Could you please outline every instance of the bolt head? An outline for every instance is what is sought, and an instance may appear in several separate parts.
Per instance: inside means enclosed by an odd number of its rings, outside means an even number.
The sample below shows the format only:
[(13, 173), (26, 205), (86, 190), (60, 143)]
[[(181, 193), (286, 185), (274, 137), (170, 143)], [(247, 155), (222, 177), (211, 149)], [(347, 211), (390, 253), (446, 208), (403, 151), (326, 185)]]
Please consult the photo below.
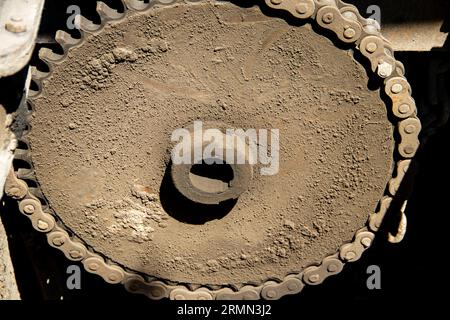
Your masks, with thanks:
[(394, 84), (391, 88), (391, 92), (395, 94), (396, 94), (400, 93), (403, 89), (403, 86), (399, 83)]
[(24, 206), (23, 211), (27, 214), (31, 214), (35, 212), (35, 207), (31, 204), (27, 204), (29, 205)]
[(282, 0), (270, 0), (271, 3), (275, 5), (278, 5), (282, 3), (284, 1)]
[(378, 48), (377, 44), (374, 42), (369, 42), (366, 46), (366, 51), (370, 53), (374, 53)]
[(386, 78), (392, 74), (393, 70), (393, 66), (386, 62), (383, 62), (378, 65), (378, 75), (383, 78)]
[(310, 278), (308, 278), (310, 282), (315, 283), (316, 283), (320, 280), (320, 276), (318, 274), (314, 274), (310, 276), (308, 277)]
[(58, 238), (54, 238), (52, 242), (55, 246), (59, 246), (58, 247), (63, 245), (65, 243), (65, 239), (62, 237), (56, 237)]
[(411, 109), (409, 105), (407, 104), (403, 104), (399, 106), (399, 111), (401, 114), (405, 114), (409, 113)]
[(406, 132), (404, 133), (411, 134), (415, 133), (416, 129), (416, 127), (415, 126), (411, 124), (412, 125), (407, 125), (404, 130)]
[(345, 255), (345, 259), (349, 261), (350, 261), (356, 258), (356, 253), (352, 251), (348, 251)]
[(344, 32), (344, 37), (347, 39), (351, 39), (355, 37), (356, 33), (356, 31), (352, 28), (346, 28)]
[(37, 225), (38, 229), (42, 231), (44, 231), (48, 229), (49, 225), (48, 223), (42, 220), (38, 220)]
[(324, 14), (322, 18), (322, 21), (327, 24), (329, 24), (333, 22), (334, 18), (334, 17), (333, 13), (329, 12), (329, 13)]
[(308, 8), (307, 4), (303, 3), (299, 3), (295, 8), (298, 13), (301, 14), (306, 14), (308, 12)]
[(27, 31), (27, 27), (26, 24), (23, 23), (21, 19), (18, 19), (14, 20), (10, 18), (5, 24), (5, 29), (10, 32), (13, 33), (23, 33)]
[(328, 272), (332, 272), (330, 273), (336, 272), (338, 268), (337, 265), (333, 264), (330, 264), (327, 268)]
[(115, 274), (110, 274), (108, 277), (109, 280), (113, 282), (117, 281), (118, 280), (118, 276)]
[(410, 155), (414, 153), (416, 149), (415, 148), (415, 147), (411, 145), (408, 145), (403, 148), (405, 149), (403, 149), (406, 154)]
[(69, 253), (70, 257), (74, 259), (78, 259), (82, 257), (82, 255), (80, 251), (78, 250), (71, 250)]
[(129, 286), (129, 290), (134, 292), (138, 290), (139, 288), (137, 284), (132, 284)]
[(292, 282), (287, 285), (288, 290), (292, 292), (298, 290), (298, 285), (296, 283), (292, 283)]
[(272, 290), (268, 290), (266, 293), (267, 297), (272, 298), (276, 297), (276, 295), (277, 295), (275, 290), (271, 289)]
[(92, 271), (97, 271), (99, 269), (99, 265), (96, 263), (90, 263), (88, 266), (88, 268)]
[[(151, 296), (154, 297), (160, 297), (165, 294), (164, 293), (162, 289), (160, 287), (156, 286), (157, 287), (153, 287), (150, 291)], [(177, 300), (184, 300), (184, 296), (180, 294), (179, 294), (174, 297), (176, 301)], [(178, 297), (180, 298), (177, 298)]]

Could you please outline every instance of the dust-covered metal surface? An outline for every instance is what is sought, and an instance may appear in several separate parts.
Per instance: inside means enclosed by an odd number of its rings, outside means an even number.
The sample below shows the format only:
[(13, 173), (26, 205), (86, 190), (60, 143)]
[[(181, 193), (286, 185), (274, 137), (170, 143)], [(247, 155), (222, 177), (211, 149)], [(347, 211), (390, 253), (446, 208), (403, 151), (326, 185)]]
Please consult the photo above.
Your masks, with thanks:
[[(87, 243), (113, 260), (134, 270), (173, 281), (212, 284), (259, 282), (272, 278), (283, 279), (287, 274), (299, 271), (353, 237), (354, 232), (365, 224), (368, 212), (374, 208), (391, 173), (392, 131), (384, 105), (377, 93), (368, 91), (365, 71), (350, 55), (307, 27), (293, 27), (279, 19), (265, 17), (256, 9), (243, 9), (225, 4), (215, 6), (206, 4), (152, 10), (152, 15), (136, 14), (84, 42), (83, 46), (74, 49), (60, 66), (55, 66), (41, 97), (33, 100), (34, 112), (29, 139), (35, 171), (43, 193), (65, 224)], [(212, 207), (203, 211), (195, 206), (181, 205), (182, 201), (167, 184), (165, 176), (170, 158), (170, 137), (172, 132), (197, 120), (222, 120), (230, 128), (278, 128), (281, 132), (280, 173), (269, 177), (261, 176), (256, 169), (247, 189), (223, 217), (200, 225), (187, 223), (192, 216), (201, 215), (213, 216), (222, 207)], [(136, 197), (136, 186), (145, 186), (147, 191)], [(182, 217), (180, 222), (173, 215)]]
[[(88, 271), (99, 274), (109, 283), (124, 283), (128, 291), (144, 293), (152, 298), (276, 298), (301, 291), (305, 284), (315, 285), (341, 271), (345, 262), (358, 260), (364, 250), (371, 245), (378, 223), (369, 229), (365, 227), (367, 219), (382, 221), (386, 207), (372, 214), (392, 174), (393, 152), (403, 159), (410, 159), (417, 151), (420, 126), (402, 66), (393, 58), (391, 47), (379, 35), (378, 31), (351, 6), (302, 1), (300, 8), (289, 1), (271, 1), (268, 6), (288, 10), (297, 18), (315, 17), (321, 27), (332, 31), (343, 43), (356, 44), (370, 61), (369, 68), (385, 81), (384, 92), (393, 102), (387, 111), (378, 90), (369, 90), (367, 72), (352, 56), (351, 51), (336, 48), (331, 41), (315, 33), (310, 25), (262, 15), (258, 7), (243, 8), (227, 3), (186, 4), (153, 8), (143, 13), (127, 12), (125, 17), (100, 4), (101, 21), (116, 20), (99, 31), (91, 24), (84, 22), (82, 27), (87, 33), (81, 42), (60, 31), (56, 39), (66, 51), (63, 57), (44, 49), (39, 56), (49, 64), (51, 73), (33, 72), (39, 91), (32, 94), (33, 130), (22, 139), (30, 148), (18, 150), (16, 157), (33, 165), (32, 169), (21, 168), (16, 172), (20, 179), (37, 180), (41, 189), (32, 189), (20, 199), (19, 210), (30, 218), (36, 229), (47, 234), (50, 245), (61, 249), (69, 259), (82, 262)], [(170, 158), (170, 132), (198, 120), (219, 120), (238, 128), (279, 128), (282, 135), (280, 172), (274, 176), (253, 178), (247, 191), (219, 217), (201, 223), (189, 221), (198, 208), (186, 206), (177, 209), (174, 193), (164, 182)], [(399, 140), (394, 149), (393, 129), (387, 115), (393, 113)], [(147, 283), (135, 271), (153, 276)], [(212, 214), (203, 208), (202, 214)], [(136, 2), (127, 3), (132, 9)]]

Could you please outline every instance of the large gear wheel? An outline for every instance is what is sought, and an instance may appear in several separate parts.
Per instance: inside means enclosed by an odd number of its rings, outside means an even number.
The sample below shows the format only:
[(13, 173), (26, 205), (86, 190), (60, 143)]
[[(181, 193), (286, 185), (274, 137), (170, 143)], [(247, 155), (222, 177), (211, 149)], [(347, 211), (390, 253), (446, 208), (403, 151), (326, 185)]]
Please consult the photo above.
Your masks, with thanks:
[[(27, 161), (32, 167), (16, 169), (17, 178), (30, 182), (28, 190), (22, 192), (23, 181), (12, 178), (9, 182), (9, 194), (20, 199), (19, 209), (31, 219), (36, 230), (47, 233), (49, 244), (62, 250), (69, 259), (82, 262), (88, 271), (99, 274), (110, 283), (124, 283), (128, 291), (144, 293), (152, 298), (194, 299), (259, 298), (274, 299), (301, 291), (305, 284), (320, 284), (327, 276), (341, 272), (344, 262), (357, 260), (370, 245), (416, 149), (420, 125), (402, 68), (373, 24), (365, 23), (355, 9), (338, 1), (277, 1), (240, 3), (206, 2), (143, 5), (138, 1), (128, 1), (125, 13), (119, 13), (102, 4), (97, 7), (103, 22), (98, 26), (81, 18), (82, 39), (78, 40), (61, 31), (56, 38), (64, 50), (62, 56), (44, 48), (39, 55), (50, 67), (49, 74), (34, 70), (34, 80), (39, 90), (31, 93), (30, 126), (21, 139), (28, 148), (16, 151), (16, 158)], [(181, 167), (171, 163), (171, 133), (178, 128), (189, 128), (196, 120), (213, 128), (278, 129), (280, 134), (279, 173), (272, 175), (260, 175), (263, 164), (243, 167), (227, 165), (211, 166), (204, 164)], [(331, 39), (317, 33), (319, 26), (303, 18), (317, 18), (319, 25), (334, 32), (344, 44), (337, 46)], [(385, 91), (368, 86), (371, 71), (385, 81)], [(387, 108), (382, 99), (391, 96), (394, 105)], [(281, 15), (277, 7), (292, 12), (293, 16)], [(362, 60), (357, 49), (372, 62)], [(22, 184), (11, 192), (14, 181)], [(394, 173), (394, 159), (398, 160), (398, 168)]]

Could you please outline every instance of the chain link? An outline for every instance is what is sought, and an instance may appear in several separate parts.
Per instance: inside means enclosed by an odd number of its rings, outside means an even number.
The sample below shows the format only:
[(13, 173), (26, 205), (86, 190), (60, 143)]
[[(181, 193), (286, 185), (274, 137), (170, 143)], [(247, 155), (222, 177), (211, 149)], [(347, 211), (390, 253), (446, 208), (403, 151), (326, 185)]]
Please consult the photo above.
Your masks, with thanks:
[[(69, 260), (81, 261), (88, 272), (98, 274), (109, 283), (122, 283), (129, 292), (143, 294), (152, 299), (201, 300), (219, 299), (223, 300), (236, 299), (246, 300), (265, 299), (278, 299), (285, 295), (299, 293), (306, 285), (318, 285), (328, 277), (342, 271), (345, 262), (352, 262), (358, 260), (363, 252), (371, 245), (375, 236), (374, 232), (378, 230), (407, 169), (411, 159), (419, 147), (418, 135), (421, 129), (420, 121), (416, 118), (416, 108), (414, 100), (411, 96), (411, 88), (404, 76), (404, 66), (395, 60), (392, 48), (386, 39), (381, 36), (378, 26), (370, 19), (363, 18), (355, 7), (338, 0), (264, 0), (271, 9), (289, 11), (297, 19), (315, 19), (318, 25), (334, 33), (341, 42), (352, 45), (369, 60), (371, 70), (384, 81), (385, 92), (392, 102), (392, 113), (397, 120), (397, 132), (402, 140), (397, 144), (398, 161), (395, 175), (389, 183), (389, 194), (380, 200), (380, 209), (369, 216), (368, 227), (357, 231), (352, 242), (342, 245), (336, 253), (324, 258), (320, 265), (307, 267), (302, 273), (287, 276), (280, 282), (270, 280), (258, 286), (246, 285), (238, 290), (226, 287), (213, 290), (204, 286), (194, 290), (184, 285), (173, 285), (159, 279), (147, 279), (108, 261), (90, 249), (82, 242), (72, 238), (66, 230), (58, 225), (55, 218), (40, 200), (38, 191), (27, 187), (26, 182), (18, 178), (34, 180), (33, 170), (20, 168), (16, 173), (10, 172), (5, 188), (8, 195), (19, 201), (19, 211), (30, 219), (35, 229), (46, 234), (50, 245), (62, 251)], [(38, 85), (39, 91), (30, 92), (30, 105), (40, 93), (42, 82), (52, 71), (52, 64), (63, 61), (71, 48), (82, 44), (85, 34), (98, 33), (109, 22), (117, 22), (126, 18), (129, 12), (148, 10), (155, 5), (170, 5), (175, 1), (152, 1), (148, 4), (138, 0), (124, 0), (126, 13), (119, 13), (99, 1), (97, 10), (101, 18), (101, 24), (95, 24), (84, 18), (80, 22), (82, 39), (75, 39), (63, 31), (58, 31), (55, 38), (64, 50), (64, 55), (56, 54), (48, 49), (41, 49), (39, 57), (48, 64), (50, 73), (43, 73), (34, 68), (32, 70), (33, 79)], [(30, 150), (18, 149), (15, 156), (31, 164)]]

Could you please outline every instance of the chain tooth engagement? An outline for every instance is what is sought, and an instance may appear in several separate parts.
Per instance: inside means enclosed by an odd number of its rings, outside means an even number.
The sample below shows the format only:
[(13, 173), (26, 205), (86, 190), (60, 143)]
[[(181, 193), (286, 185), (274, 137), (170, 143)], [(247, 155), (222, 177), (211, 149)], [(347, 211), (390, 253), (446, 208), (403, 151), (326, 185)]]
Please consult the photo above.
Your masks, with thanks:
[[(67, 231), (57, 225), (54, 215), (44, 211), (41, 202), (26, 189), (26, 182), (17, 178), (14, 173), (10, 173), (5, 188), (8, 195), (19, 200), (19, 210), (32, 221), (32, 225), (36, 230), (46, 233), (50, 245), (62, 251), (68, 259), (82, 262), (87, 271), (99, 275), (110, 283), (123, 283), (128, 291), (145, 295), (152, 299), (160, 299), (164, 298), (205, 300), (214, 299), (241, 299), (245, 300), (266, 299), (278, 299), (285, 295), (299, 293), (305, 284), (318, 285), (328, 277), (342, 271), (344, 263), (357, 260), (373, 241), (374, 234), (366, 229), (357, 232), (353, 241), (343, 245), (337, 253), (324, 258), (320, 265), (307, 267), (301, 274), (287, 276), (282, 282), (269, 281), (259, 286), (246, 285), (236, 291), (225, 287), (214, 291), (204, 287), (192, 290), (183, 285), (170, 285), (162, 280), (145, 280), (142, 276), (126, 271), (122, 267), (108, 264), (104, 258), (88, 249), (85, 244), (71, 238)], [(405, 167), (409, 164), (408, 159), (414, 155), (418, 147), (418, 136), (421, 129), (420, 122), (416, 117), (416, 109), (409, 84), (403, 76), (404, 72), (403, 66), (395, 60), (391, 45), (381, 36), (377, 24), (361, 16), (355, 7), (339, 1), (329, 0), (264, 0), (270, 8), (289, 11), (297, 19), (315, 18), (319, 26), (331, 31), (344, 43), (354, 44), (369, 61), (371, 68), (381, 79), (385, 79), (385, 91), (392, 101), (392, 113), (399, 121), (397, 128), (402, 140), (398, 146), (400, 158), (396, 175), (389, 183), (390, 194), (394, 195), (404, 176)], [(175, 1), (166, 1), (145, 3), (138, 0), (123, 0), (125, 9), (123, 14), (100, 2), (96, 6), (101, 19), (101, 24), (95, 24), (84, 17), (80, 18), (82, 38), (77, 40), (65, 32), (59, 30), (55, 39), (62, 47), (64, 54), (58, 54), (46, 48), (41, 49), (39, 56), (49, 67), (48, 74), (32, 68), (32, 81), (38, 86), (38, 91), (30, 91), (29, 102), (32, 107), (33, 99), (39, 95), (46, 78), (53, 70), (53, 65), (62, 62), (71, 48), (82, 45), (85, 33), (99, 33), (106, 24), (126, 18), (128, 10), (141, 11), (147, 10), (154, 5), (171, 5)], [(377, 231), (392, 201), (392, 197), (386, 196), (380, 201), (380, 210), (370, 215), (368, 226), (373, 231)], [(16, 152), (16, 158), (22, 158), (30, 163), (29, 150)], [(23, 177), (32, 175), (32, 171), (20, 168), (17, 172)]]

